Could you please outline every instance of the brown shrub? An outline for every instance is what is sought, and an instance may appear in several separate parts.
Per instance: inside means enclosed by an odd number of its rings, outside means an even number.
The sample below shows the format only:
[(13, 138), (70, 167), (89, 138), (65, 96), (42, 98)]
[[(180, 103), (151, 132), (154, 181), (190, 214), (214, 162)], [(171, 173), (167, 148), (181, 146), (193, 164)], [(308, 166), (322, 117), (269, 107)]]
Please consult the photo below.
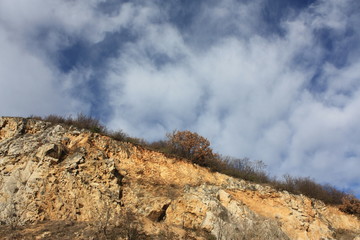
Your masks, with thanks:
[(343, 197), (341, 206), (338, 208), (343, 212), (355, 215), (360, 218), (360, 200), (355, 197), (356, 196), (350, 195), (346, 195), (348, 196)]
[(190, 131), (175, 131), (172, 133), (167, 135), (168, 139), (168, 143), (171, 149), (172, 153), (176, 154), (202, 166), (208, 166), (207, 160), (216, 158), (210, 146), (210, 142), (205, 138), (197, 134)]

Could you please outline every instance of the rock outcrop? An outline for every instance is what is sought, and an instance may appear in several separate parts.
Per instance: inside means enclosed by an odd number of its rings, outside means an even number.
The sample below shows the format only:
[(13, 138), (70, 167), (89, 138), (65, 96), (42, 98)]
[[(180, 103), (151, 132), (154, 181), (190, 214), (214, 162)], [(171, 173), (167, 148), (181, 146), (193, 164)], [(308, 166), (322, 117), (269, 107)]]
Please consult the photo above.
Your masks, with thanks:
[[(268, 186), (258, 185), (217, 173), (182, 160), (167, 157), (160, 153), (151, 151), (128, 143), (116, 141), (108, 137), (71, 127), (53, 124), (31, 119), (2, 117), (0, 121), (0, 214), (1, 228), (11, 227), (18, 230), (17, 234), (24, 237), (29, 236), (39, 239), (55, 239), (55, 231), (38, 231), (41, 227), (49, 229), (57, 224), (66, 223), (64, 229), (69, 233), (68, 239), (87, 239), (85, 231), (94, 231), (93, 240), (98, 238), (95, 233), (103, 232), (103, 237), (111, 235), (115, 239), (126, 239), (137, 233), (139, 239), (308, 239), (360, 239), (360, 220), (354, 216), (347, 215), (333, 206), (326, 206), (320, 201), (305, 197), (277, 191)], [(78, 226), (74, 232), (65, 229), (70, 226)]]

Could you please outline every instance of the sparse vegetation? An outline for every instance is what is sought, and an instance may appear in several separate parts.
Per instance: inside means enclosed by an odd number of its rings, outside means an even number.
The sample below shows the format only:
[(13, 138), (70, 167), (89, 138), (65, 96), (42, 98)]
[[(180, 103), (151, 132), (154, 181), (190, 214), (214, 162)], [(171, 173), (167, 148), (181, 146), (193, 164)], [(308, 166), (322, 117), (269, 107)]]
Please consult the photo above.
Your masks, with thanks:
[(96, 119), (79, 113), (76, 118), (68, 117), (67, 118), (55, 115), (50, 115), (44, 118), (33, 116), (30, 117), (58, 124), (71, 125), (83, 129), (87, 129), (95, 133), (101, 133), (119, 141), (128, 142), (153, 150), (162, 152), (165, 154), (188, 160), (201, 166), (209, 168), (211, 170), (249, 181), (268, 184), (279, 190), (284, 190), (296, 194), (302, 194), (320, 200), (327, 204), (340, 205), (339, 209), (348, 213), (360, 216), (360, 201), (352, 195), (343, 192), (338, 190), (332, 186), (319, 184), (308, 177), (293, 177), (286, 175), (283, 180), (271, 179), (265, 170), (265, 164), (261, 161), (252, 161), (247, 158), (241, 159), (220, 156), (212, 151), (209, 140), (196, 133), (189, 131), (177, 131), (167, 134), (167, 139), (149, 143), (142, 139), (131, 137), (122, 131), (109, 131)]
[(123, 130), (120, 130), (116, 131), (104, 131), (102, 134), (106, 135), (118, 141), (127, 142), (134, 143), (132, 144), (146, 146), (148, 145), (146, 141), (143, 139), (139, 138), (131, 137), (127, 134), (122, 131)]
[(340, 206), (340, 210), (347, 213), (355, 215), (360, 218), (360, 200), (355, 197), (356, 196), (351, 195), (347, 195), (343, 197), (342, 201), (342, 205)]
[(307, 196), (313, 198), (321, 200), (325, 203), (330, 204), (337, 205), (342, 203), (342, 200), (347, 194), (338, 190), (330, 185), (322, 185), (317, 183), (313, 180), (308, 177), (292, 177), (288, 175), (284, 175), (284, 180), (280, 181), (274, 180), (271, 182), (273, 186), (280, 190), (285, 190), (294, 194), (302, 194)]
[(250, 159), (246, 158), (241, 159), (229, 157), (222, 157), (222, 162), (224, 163), (224, 167), (221, 172), (234, 177), (258, 183), (269, 183), (270, 179), (267, 174), (265, 170), (266, 166), (264, 162), (260, 161), (251, 161)]
[(107, 131), (105, 126), (101, 124), (99, 120), (81, 113), (78, 113), (76, 117), (72, 117), (72, 116), (65, 117), (57, 115), (49, 115), (43, 118), (38, 116), (30, 116), (30, 118), (32, 118), (41, 120), (55, 124), (71, 125), (72, 126), (82, 129), (86, 129), (91, 131), (95, 133), (106, 133)]
[(110, 137), (116, 140), (125, 142), (129, 142), (138, 145), (142, 145), (146, 146), (147, 144), (145, 140), (138, 138), (132, 137), (127, 134), (121, 130), (115, 131), (110, 131), (103, 125), (102, 125), (98, 119), (79, 113), (76, 117), (68, 116), (69, 117), (64, 117), (56, 115), (50, 115), (43, 118), (38, 116), (30, 116), (30, 118), (41, 120), (55, 124), (59, 124), (76, 127), (80, 129), (84, 129), (89, 130), (94, 133), (99, 133)]

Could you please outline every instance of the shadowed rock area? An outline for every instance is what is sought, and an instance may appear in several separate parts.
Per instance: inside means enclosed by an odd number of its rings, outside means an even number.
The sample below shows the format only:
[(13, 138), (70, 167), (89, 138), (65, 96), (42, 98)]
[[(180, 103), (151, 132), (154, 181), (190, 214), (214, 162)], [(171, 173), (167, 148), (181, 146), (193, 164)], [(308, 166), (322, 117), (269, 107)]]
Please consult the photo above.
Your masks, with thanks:
[(73, 127), (57, 125), (33, 119), (1, 117), (0, 124), (0, 234), (5, 239), (222, 239), (360, 239), (360, 222), (358, 218), (341, 212), (334, 206), (328, 206), (319, 201), (302, 196), (277, 191), (270, 187), (247, 182), (214, 172), (182, 160), (166, 157), (161, 153), (151, 151), (129, 143), (116, 141), (108, 137)]

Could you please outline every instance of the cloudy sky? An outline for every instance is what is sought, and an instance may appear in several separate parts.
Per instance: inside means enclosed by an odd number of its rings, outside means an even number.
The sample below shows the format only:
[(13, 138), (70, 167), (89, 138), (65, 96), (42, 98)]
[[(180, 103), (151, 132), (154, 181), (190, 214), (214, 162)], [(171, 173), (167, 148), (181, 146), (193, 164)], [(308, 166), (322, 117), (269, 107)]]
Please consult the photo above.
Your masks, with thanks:
[(174, 129), (195, 131), (208, 138), (216, 152), (236, 157), (248, 157), (254, 160), (263, 160), (271, 173), (280, 176), (287, 173), (297, 176), (309, 176), (322, 183), (330, 183), (341, 189), (351, 190), (360, 197), (360, 0), (201, 0), (135, 1), (105, 0), (0, 0), (0, 115), (20, 116), (58, 114), (67, 115), (81, 112), (98, 118), (111, 129), (122, 129), (131, 135), (155, 141)]

